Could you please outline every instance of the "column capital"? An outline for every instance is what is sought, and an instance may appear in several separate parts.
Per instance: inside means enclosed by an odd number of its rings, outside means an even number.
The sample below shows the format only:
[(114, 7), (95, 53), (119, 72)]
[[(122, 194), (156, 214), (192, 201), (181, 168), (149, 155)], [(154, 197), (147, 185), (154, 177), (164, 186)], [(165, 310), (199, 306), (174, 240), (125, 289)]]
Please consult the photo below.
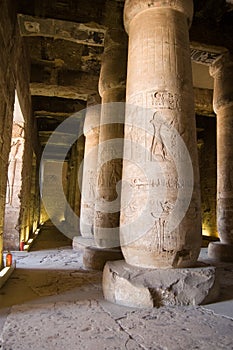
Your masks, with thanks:
[(167, 8), (183, 13), (187, 17), (189, 27), (191, 23), (193, 15), (193, 0), (126, 0), (125, 2), (124, 13), (124, 22), (125, 28), (128, 34), (128, 32), (130, 23), (133, 18), (141, 12), (152, 9), (156, 9)]
[(226, 53), (220, 56), (210, 65), (209, 70), (210, 75), (214, 78), (218, 77), (216, 76), (221, 76), (226, 69), (233, 69), (233, 59), (229, 53), (229, 52)]
[(219, 114), (220, 110), (228, 107), (233, 106), (233, 88), (232, 84), (233, 78), (233, 62), (232, 58), (229, 53), (228, 53), (221, 56), (210, 66), (209, 71), (210, 75), (214, 78), (214, 88), (213, 103), (215, 114)]
[(111, 28), (107, 30), (105, 34), (104, 45), (104, 52), (111, 50), (118, 46), (120, 46), (126, 48), (127, 48), (128, 40), (127, 36), (124, 29), (122, 28)]
[(102, 61), (99, 82), (99, 92), (101, 97), (103, 97), (104, 92), (108, 90), (117, 88), (121, 88), (125, 89), (126, 81), (126, 71), (127, 59), (126, 61), (127, 53), (127, 35), (123, 29), (109, 29), (106, 33), (104, 46), (104, 52), (102, 56)]

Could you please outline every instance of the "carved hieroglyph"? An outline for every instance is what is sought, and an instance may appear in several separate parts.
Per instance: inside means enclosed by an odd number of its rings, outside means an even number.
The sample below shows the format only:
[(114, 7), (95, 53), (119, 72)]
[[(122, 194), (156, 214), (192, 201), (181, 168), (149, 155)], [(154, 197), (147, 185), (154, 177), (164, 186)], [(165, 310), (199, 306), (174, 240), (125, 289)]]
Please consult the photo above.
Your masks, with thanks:
[(232, 141), (233, 125), (233, 88), (232, 84), (233, 76), (233, 60), (226, 54), (219, 58), (210, 68), (210, 73), (214, 78), (214, 96), (213, 103), (215, 112), (217, 115), (217, 227), (221, 242), (219, 243), (211, 243), (209, 247), (209, 256), (222, 260), (233, 261), (233, 160), (233, 145)]
[(190, 53), (188, 34), (188, 25), (192, 18), (192, 0), (171, 0), (159, 1), (125, 0), (125, 26), (129, 36), (129, 45), (126, 99), (127, 105), (126, 114), (124, 158), (123, 169), (123, 182), (128, 184), (122, 192), (121, 227), (120, 234), (122, 250), (126, 261), (130, 264), (145, 267), (186, 267), (194, 264), (199, 254), (201, 238), (200, 197), (193, 95)]

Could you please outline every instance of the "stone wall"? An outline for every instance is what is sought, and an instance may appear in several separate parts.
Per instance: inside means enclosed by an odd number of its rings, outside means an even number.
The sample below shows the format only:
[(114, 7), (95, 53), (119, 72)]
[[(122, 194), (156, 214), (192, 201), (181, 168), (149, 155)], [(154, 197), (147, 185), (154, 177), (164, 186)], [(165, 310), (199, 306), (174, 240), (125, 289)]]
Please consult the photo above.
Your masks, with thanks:
[[(5, 0), (1, 2), (0, 23), (0, 57), (1, 61), (0, 70), (0, 151), (1, 157), (0, 170), (0, 253), (2, 258), (3, 244), (5, 249), (18, 249), (20, 235), (26, 239), (31, 230), (29, 217), (29, 211), (31, 204), (30, 192), (33, 148), (39, 159), (39, 151), (38, 142), (36, 136), (36, 127), (35, 122), (32, 122), (31, 109), (31, 103), (29, 89), (30, 67), (29, 56), (24, 45), (19, 33), (17, 22), (16, 11), (17, 1)], [(24, 140), (25, 150), (22, 160), (22, 171), (21, 176), (22, 180), (21, 189), (19, 197), (20, 203), (20, 211), (18, 211), (17, 229), (13, 236), (9, 232), (4, 232), (4, 219), (6, 195), (7, 180), (8, 162), (11, 145), (12, 128), (15, 94), (16, 89), (18, 95), (19, 101), (24, 118)], [(11, 211), (11, 217), (15, 217)], [(3, 241), (3, 230), (4, 234), (4, 242)]]

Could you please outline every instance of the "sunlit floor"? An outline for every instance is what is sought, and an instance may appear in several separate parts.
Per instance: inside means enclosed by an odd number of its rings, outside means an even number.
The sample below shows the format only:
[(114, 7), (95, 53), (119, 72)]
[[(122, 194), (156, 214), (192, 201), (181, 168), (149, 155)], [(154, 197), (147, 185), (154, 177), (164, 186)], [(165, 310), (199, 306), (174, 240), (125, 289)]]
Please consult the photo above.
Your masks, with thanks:
[[(82, 254), (71, 249), (71, 241), (50, 224), (45, 225), (29, 253), (25, 252), (14, 252), (13, 256), (16, 261), (16, 268), (10, 278), (0, 291), (0, 348), (6, 350), (16, 350), (67, 349), (71, 350), (94, 349), (153, 349), (157, 350), (204, 349), (233, 349), (233, 264), (218, 264), (218, 271), (220, 275), (221, 293), (218, 302), (210, 305), (195, 307), (166, 307), (141, 310), (119, 306), (106, 302), (103, 297), (101, 283), (102, 273), (97, 271), (88, 271), (82, 268)], [(202, 249), (202, 260), (207, 258), (206, 249)]]

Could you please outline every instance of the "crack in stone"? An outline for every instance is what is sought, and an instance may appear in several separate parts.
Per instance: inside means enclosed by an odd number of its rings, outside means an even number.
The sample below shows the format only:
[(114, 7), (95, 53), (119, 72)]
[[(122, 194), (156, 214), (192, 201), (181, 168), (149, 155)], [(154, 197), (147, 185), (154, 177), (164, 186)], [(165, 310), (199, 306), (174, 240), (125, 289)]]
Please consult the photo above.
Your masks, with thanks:
[[(125, 348), (127, 349), (127, 346), (126, 346), (129, 341), (132, 340), (142, 349), (145, 350), (149, 350), (148, 348), (141, 344), (135, 339), (132, 336), (128, 331), (127, 333), (127, 329), (126, 331), (117, 320), (115, 320), (118, 325), (123, 332), (128, 335), (129, 338), (128, 339), (125, 344)], [(127, 318), (127, 317), (128, 316), (124, 317)]]

